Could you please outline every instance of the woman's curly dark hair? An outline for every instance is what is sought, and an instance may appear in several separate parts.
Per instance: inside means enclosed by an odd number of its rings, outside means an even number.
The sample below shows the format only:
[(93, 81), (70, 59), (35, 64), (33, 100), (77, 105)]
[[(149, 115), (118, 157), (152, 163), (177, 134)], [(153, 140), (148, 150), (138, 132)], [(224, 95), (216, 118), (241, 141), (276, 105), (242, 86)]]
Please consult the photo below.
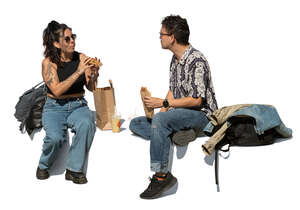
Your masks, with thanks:
[(185, 45), (189, 44), (189, 37), (190, 33), (188, 24), (186, 19), (182, 18), (178, 15), (171, 15), (164, 18), (161, 23), (163, 27), (165, 27), (166, 30), (169, 34), (173, 34), (178, 43), (181, 44)]
[(60, 37), (64, 32), (67, 29), (73, 30), (70, 28), (65, 24), (60, 24), (57, 22), (53, 20), (48, 24), (47, 28), (44, 29), (43, 34), (43, 46), (45, 47), (44, 56), (50, 58), (50, 61), (58, 65), (58, 66), (61, 65), (61, 50), (55, 47), (53, 44), (55, 41), (58, 42)]

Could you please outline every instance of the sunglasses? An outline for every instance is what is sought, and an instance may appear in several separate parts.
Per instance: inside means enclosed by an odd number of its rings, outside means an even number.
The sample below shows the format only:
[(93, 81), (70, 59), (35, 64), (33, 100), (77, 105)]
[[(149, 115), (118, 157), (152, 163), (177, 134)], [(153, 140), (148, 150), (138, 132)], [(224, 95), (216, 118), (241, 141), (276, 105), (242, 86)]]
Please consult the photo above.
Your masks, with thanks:
[(167, 36), (171, 36), (173, 34), (169, 33), (161, 33), (160, 31), (159, 35), (161, 36), (165, 36), (163, 35)]
[(75, 42), (76, 36), (77, 38), (76, 34), (71, 34), (73, 35), (64, 37), (64, 40), (67, 41), (65, 42), (69, 44), (71, 40), (71, 37)]

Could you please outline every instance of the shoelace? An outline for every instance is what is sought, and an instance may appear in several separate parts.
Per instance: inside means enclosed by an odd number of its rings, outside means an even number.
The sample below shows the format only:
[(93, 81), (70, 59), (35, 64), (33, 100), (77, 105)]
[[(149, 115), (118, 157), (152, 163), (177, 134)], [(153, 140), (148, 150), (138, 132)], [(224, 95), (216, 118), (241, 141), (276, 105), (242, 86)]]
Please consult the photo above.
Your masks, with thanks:
[(152, 179), (151, 177), (148, 177), (148, 178), (150, 182), (148, 189), (151, 190), (154, 186), (155, 185), (159, 184), (159, 182), (153, 175)]

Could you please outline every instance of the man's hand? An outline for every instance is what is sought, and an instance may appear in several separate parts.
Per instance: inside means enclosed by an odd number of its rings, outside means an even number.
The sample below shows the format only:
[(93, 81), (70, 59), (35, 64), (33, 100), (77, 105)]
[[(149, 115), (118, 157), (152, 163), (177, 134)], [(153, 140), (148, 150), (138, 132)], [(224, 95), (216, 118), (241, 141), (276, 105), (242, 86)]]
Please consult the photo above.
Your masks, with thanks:
[(146, 107), (151, 108), (159, 108), (163, 106), (163, 99), (152, 97), (146, 96), (145, 95), (144, 100)]

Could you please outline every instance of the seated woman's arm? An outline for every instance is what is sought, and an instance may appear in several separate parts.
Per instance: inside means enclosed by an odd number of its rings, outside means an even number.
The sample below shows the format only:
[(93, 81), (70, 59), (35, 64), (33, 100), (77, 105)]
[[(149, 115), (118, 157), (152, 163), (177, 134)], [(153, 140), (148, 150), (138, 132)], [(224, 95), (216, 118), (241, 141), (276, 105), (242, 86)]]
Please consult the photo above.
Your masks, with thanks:
[(43, 60), (42, 65), (42, 74), (44, 81), (55, 97), (59, 97), (60, 96), (67, 91), (78, 78), (81, 74), (83, 74), (90, 66), (86, 63), (88, 63), (90, 59), (86, 59), (82, 62), (81, 60), (77, 70), (70, 76), (65, 80), (61, 82), (59, 81), (57, 73), (57, 66), (55, 63), (51, 62), (49, 58), (47, 58)]
[[(99, 75), (98, 71), (99, 71), (100, 66), (98, 67), (93, 66), (91, 67), (85, 71), (86, 84), (86, 88), (90, 91), (91, 91), (91, 92), (95, 90), (97, 86), (97, 79)], [(99, 59), (95, 58), (100, 63), (101, 63)], [(86, 56), (82, 54), (81, 54), (81, 56)]]

